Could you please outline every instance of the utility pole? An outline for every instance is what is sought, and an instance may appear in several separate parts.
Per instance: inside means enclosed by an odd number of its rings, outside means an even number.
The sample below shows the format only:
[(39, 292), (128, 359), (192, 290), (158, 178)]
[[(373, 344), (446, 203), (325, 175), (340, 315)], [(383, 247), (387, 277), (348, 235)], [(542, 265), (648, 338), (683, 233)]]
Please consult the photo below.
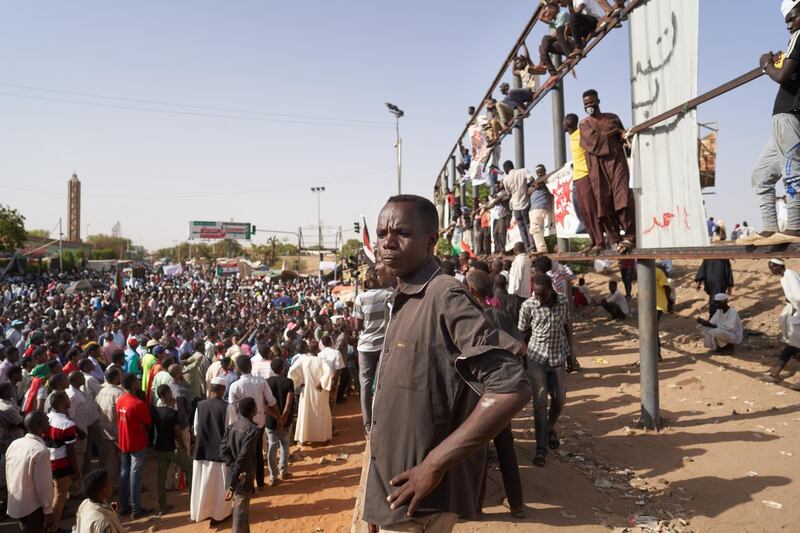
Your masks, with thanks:
[(318, 251), (320, 264), (319, 267), (319, 279), (322, 283), (322, 263), (323, 259), (322, 236), (321, 213), (321, 193), (325, 191), (325, 187), (311, 187), (311, 191), (317, 195), (318, 240)]
[(63, 219), (59, 218), (59, 272), (63, 274), (63, 239), (62, 224), (62, 220)]
[[(552, 101), (554, 153), (554, 170), (563, 167), (566, 163), (566, 149), (565, 136), (563, 128), (564, 114), (564, 84), (563, 79), (554, 86), (551, 92), (552, 96)], [(565, 238), (558, 238), (558, 251), (562, 253), (569, 252), (569, 239)], [(561, 63), (561, 57), (557, 55), (551, 55), (555, 66), (558, 67)]]
[(395, 142), (397, 157), (397, 176), (398, 194), (401, 194), (402, 168), (402, 140), (400, 136), (399, 123), (399, 119), (404, 116), (404, 111), (398, 108), (396, 105), (386, 102), (385, 104), (390, 111), (396, 118), (396, 144)]
[[(520, 169), (525, 167), (524, 127), (524, 120), (520, 118), (516, 123), (514, 129), (515, 151), (515, 168)], [(521, 78), (518, 76), (513, 76), (513, 88), (517, 89), (522, 88)]]

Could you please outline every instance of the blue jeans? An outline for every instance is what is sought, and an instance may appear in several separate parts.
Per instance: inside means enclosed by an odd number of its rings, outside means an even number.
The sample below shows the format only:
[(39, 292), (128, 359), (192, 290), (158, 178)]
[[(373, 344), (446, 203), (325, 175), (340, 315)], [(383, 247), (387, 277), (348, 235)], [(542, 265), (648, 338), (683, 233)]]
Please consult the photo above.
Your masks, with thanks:
[(530, 228), (529, 209), (526, 209), (518, 211), (514, 209), (513, 214), (520, 234), (521, 240), (526, 252), (530, 252), (533, 248), (531, 240)]
[(287, 427), (282, 430), (274, 430), (266, 429), (268, 440), (268, 465), (270, 474), (270, 478), (273, 482), (277, 477), (278, 470), (277, 459), (277, 453), (279, 446), (281, 450), (281, 456), (279, 468), (282, 476), (288, 472), (289, 444), (289, 431)]
[(121, 468), (119, 488), (120, 506), (123, 509), (131, 508), (133, 512), (141, 511), (140, 490), (145, 458), (145, 449), (137, 452), (123, 452), (121, 455)]

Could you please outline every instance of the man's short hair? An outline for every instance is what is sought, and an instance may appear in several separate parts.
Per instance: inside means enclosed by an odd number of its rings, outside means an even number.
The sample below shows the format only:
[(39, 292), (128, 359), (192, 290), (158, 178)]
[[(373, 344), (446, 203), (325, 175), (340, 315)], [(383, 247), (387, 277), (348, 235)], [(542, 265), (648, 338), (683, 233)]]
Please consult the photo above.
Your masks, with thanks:
[(71, 385), (77, 388), (81, 386), (85, 382), (83, 374), (80, 372), (73, 372), (69, 374), (68, 378), (70, 385)]
[(476, 270), (471, 270), (467, 273), (466, 278), (467, 284), (469, 288), (482, 298), (485, 298), (491, 294), (491, 281), (488, 273), (482, 270), (474, 269)]
[(332, 347), (333, 345), (333, 339), (330, 335), (326, 334), (321, 337), (320, 342), (322, 346), (327, 347)]
[(552, 270), (552, 262), (549, 257), (545, 256), (538, 256), (534, 261), (533, 266), (535, 271), (541, 273), (546, 273)]
[(285, 360), (281, 357), (277, 357), (271, 360), (270, 366), (273, 372), (280, 375), (284, 371)]
[(50, 397), (50, 402), (51, 408), (57, 409), (58, 407), (62, 405), (69, 400), (68, 395), (63, 391), (54, 391)]
[(171, 389), (169, 385), (167, 384), (163, 384), (158, 386), (156, 391), (159, 398), (163, 399), (170, 394), (171, 394)]
[(249, 357), (245, 355), (241, 355), (236, 358), (236, 366), (239, 371), (243, 373), (247, 373), (251, 372), (252, 368), (252, 363)]
[(565, 120), (567, 123), (572, 125), (577, 126), (579, 122), (579, 118), (576, 114), (572, 113), (565, 115)]
[(506, 173), (510, 172), (509, 171), (514, 169), (514, 164), (512, 161), (508, 160), (503, 163), (503, 168)]
[(121, 376), (122, 372), (120, 368), (116, 367), (111, 368), (107, 369), (104, 375), (106, 382), (113, 382)]
[(245, 397), (238, 401), (238, 410), (240, 415), (246, 417), (250, 417), (256, 415), (256, 403), (253, 397)]
[(594, 89), (590, 89), (586, 91), (585, 91), (582, 96), (583, 98), (590, 97), (590, 96), (599, 97), (599, 96), (598, 92)]
[(94, 364), (91, 360), (87, 358), (82, 358), (78, 363), (78, 369), (82, 372), (91, 373), (94, 368)]
[(494, 279), (494, 284), (496, 289), (506, 289), (507, 287), (507, 281), (504, 275), (497, 275)]
[(122, 385), (125, 390), (130, 392), (134, 390), (137, 378), (136, 374), (125, 374), (122, 379)]
[(434, 204), (429, 200), (421, 196), (413, 195), (401, 195), (391, 196), (386, 203), (409, 203), (414, 204), (422, 222), (424, 228), (427, 233), (437, 233), (439, 225), (439, 217), (438, 212)]
[(95, 501), (97, 500), (97, 496), (100, 491), (108, 482), (109, 477), (107, 471), (103, 469), (99, 469), (90, 472), (84, 475), (83, 484), (83, 489), (85, 496), (91, 500)]
[(534, 285), (540, 285), (538, 286), (548, 287), (552, 289), (552, 281), (550, 277), (544, 273), (538, 273), (533, 276), (533, 281)]

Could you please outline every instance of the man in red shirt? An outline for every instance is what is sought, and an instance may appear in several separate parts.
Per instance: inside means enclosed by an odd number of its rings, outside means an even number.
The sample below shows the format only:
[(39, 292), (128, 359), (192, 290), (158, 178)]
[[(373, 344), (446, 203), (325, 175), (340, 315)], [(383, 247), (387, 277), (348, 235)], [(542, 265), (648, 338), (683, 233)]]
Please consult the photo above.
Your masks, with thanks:
[(116, 407), (118, 426), (118, 443), (121, 454), (121, 466), (119, 490), (120, 502), (120, 516), (130, 512), (133, 520), (148, 515), (152, 512), (143, 508), (140, 501), (140, 493), (145, 454), (148, 442), (148, 427), (151, 423), (151, 413), (146, 403), (138, 398), (136, 394), (140, 387), (138, 378), (134, 375), (128, 373), (123, 379), (122, 383), (125, 393), (117, 400)]

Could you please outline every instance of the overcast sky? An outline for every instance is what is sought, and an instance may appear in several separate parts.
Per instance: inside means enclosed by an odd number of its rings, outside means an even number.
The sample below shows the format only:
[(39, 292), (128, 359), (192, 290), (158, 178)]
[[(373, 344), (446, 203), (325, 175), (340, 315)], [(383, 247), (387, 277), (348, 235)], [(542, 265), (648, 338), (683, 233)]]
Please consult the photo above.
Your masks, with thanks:
[[(506, 0), (502, 7), (473, 0), (381, 2), (363, 0), (272, 2), (268, 1), (74, 2), (4, 2), (0, 26), (3, 42), (0, 61), (0, 202), (16, 207), (27, 217), (27, 228), (53, 229), (66, 214), (66, 184), (74, 169), (83, 184), (82, 234), (109, 233), (118, 220), (124, 235), (149, 248), (168, 246), (187, 237), (188, 220), (237, 220), (266, 229), (313, 232), (318, 210), (310, 186), (325, 186), (321, 207), (323, 225), (342, 226), (345, 238), (353, 237), (352, 224), (363, 213), (372, 227), (385, 198), (396, 192), (393, 118), (383, 104), (388, 100), (403, 108), (404, 168), (403, 191), (431, 196), (433, 181), (466, 118), (466, 107), (477, 103), (534, 8), (534, 1)], [(765, 77), (700, 108), (699, 121), (720, 123), (717, 195), (706, 197), (709, 214), (732, 224), (746, 219), (759, 228), (760, 217), (750, 185), (750, 171), (769, 135), (771, 108), (778, 86)], [(753, 68), (764, 51), (784, 49), (788, 38), (776, 1), (740, 1), (733, 10), (727, 0), (702, 0), (699, 90), (705, 91)], [(566, 82), (566, 110), (582, 114), (579, 93), (590, 87), (600, 91), (604, 110), (618, 113), (631, 123), (627, 28), (607, 38)], [(553, 164), (550, 99), (526, 123), (527, 164)], [(540, 24), (528, 43), (536, 50), (544, 28)], [(510, 139), (503, 155), (514, 155)]]

